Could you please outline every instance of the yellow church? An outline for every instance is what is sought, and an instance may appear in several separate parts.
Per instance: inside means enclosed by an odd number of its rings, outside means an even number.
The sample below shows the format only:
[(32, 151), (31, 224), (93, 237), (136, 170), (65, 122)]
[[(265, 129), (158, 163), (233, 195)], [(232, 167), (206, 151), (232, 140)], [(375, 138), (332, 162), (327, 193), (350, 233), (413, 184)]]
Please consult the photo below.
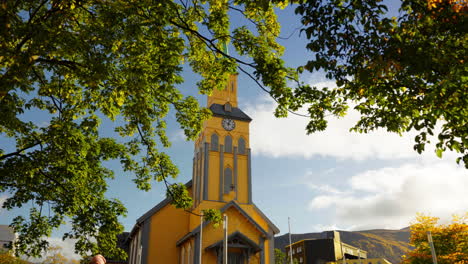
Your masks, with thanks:
[(202, 222), (198, 215), (205, 209), (218, 209), (228, 217), (227, 225), (228, 239), (228, 264), (274, 264), (274, 235), (280, 231), (260, 210), (252, 201), (251, 151), (249, 137), (249, 124), (253, 120), (238, 107), (237, 96), (237, 75), (231, 75), (224, 90), (216, 90), (208, 97), (207, 105), (214, 115), (204, 123), (203, 129), (195, 143), (192, 179), (186, 185), (194, 201), (192, 214), (172, 206), (170, 198), (165, 199), (139, 218), (130, 235), (129, 264), (223, 264), (224, 232), (222, 225), (215, 227), (209, 222)]

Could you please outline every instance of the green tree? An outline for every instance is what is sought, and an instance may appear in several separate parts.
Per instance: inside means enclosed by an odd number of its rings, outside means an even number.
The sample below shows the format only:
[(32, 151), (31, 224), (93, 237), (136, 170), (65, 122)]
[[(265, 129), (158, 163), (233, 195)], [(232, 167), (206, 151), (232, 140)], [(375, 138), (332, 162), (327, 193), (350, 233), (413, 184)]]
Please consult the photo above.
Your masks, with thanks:
[(275, 256), (275, 264), (284, 264), (286, 261), (287, 257), (285, 253), (279, 249), (275, 248), (274, 252)]
[(324, 71), (329, 79), (336, 80), (337, 88), (321, 88), (300, 84), (291, 97), (288, 92), (276, 91), (271, 94), (278, 99), (282, 96), (288, 99), (279, 100), (281, 106), (295, 112), (302, 107), (307, 107), (307, 116), (311, 119), (306, 129), (308, 133), (324, 130), (327, 125), (327, 116), (343, 116), (351, 105), (362, 115), (352, 130), (365, 133), (380, 128), (400, 134), (412, 130), (417, 131), (414, 148), (419, 153), (423, 152), (427, 143), (433, 143), (438, 157), (447, 149), (460, 153), (457, 162), (463, 161), (468, 169), (468, 74), (467, 58), (468, 38), (467, 29), (468, 5), (467, 1), (447, 0), (402, 0), (399, 17), (389, 17), (387, 7), (382, 0), (302, 0), (295, 12), (300, 15), (303, 26), (302, 31), (308, 39), (307, 49), (313, 52), (306, 64), (297, 71)]
[(432, 257), (430, 247), (428, 240), (427, 231), (431, 232), (438, 263), (443, 264), (463, 264), (467, 263), (468, 257), (468, 212), (463, 216), (454, 216), (451, 223), (445, 225), (437, 223), (439, 219), (435, 217), (426, 216), (421, 214), (417, 215), (415, 223), (411, 225), (411, 229), (410, 244), (415, 248), (413, 250), (403, 257), (402, 264), (432, 264)]
[[(184, 97), (177, 86), (183, 82), (182, 67), (184, 63), (203, 78), (198, 83), (199, 92), (206, 95), (225, 86), (228, 75), (236, 71), (253, 71), (256, 78), (273, 91), (287, 91), (285, 76), (292, 74), (281, 59), (283, 48), (275, 42), (280, 28), (273, 8), (283, 5), (282, 1), (276, 1), (278, 5), (265, 1), (235, 1), (230, 3), (226, 0), (184, 1), (117, 0), (113, 1), (83, 0), (60, 1), (56, 0), (16, 1), (5, 0), (0, 3), (0, 135), (16, 143), (15, 149), (0, 146), (0, 192), (8, 192), (10, 196), (3, 205), (6, 210), (33, 204), (28, 216), (17, 216), (11, 224), (19, 235), (15, 245), (18, 254), (37, 256), (49, 246), (44, 239), (68, 220), (72, 229), (63, 237), (76, 239), (76, 252), (102, 253), (109, 257), (121, 258), (125, 253), (116, 247), (116, 236), (123, 229), (117, 218), (126, 214), (126, 209), (120, 201), (106, 197), (107, 183), (115, 174), (101, 163), (107, 160), (119, 160), (125, 171), (133, 172), (135, 185), (142, 190), (150, 190), (152, 180), (166, 183), (174, 204), (180, 208), (190, 209), (192, 202), (183, 185), (169, 185), (170, 179), (177, 176), (178, 170), (163, 149), (171, 145), (166, 133), (166, 118), (171, 108), (188, 140), (196, 138), (204, 121), (211, 116), (209, 110), (200, 106), (193, 96)], [(103, 118), (116, 122), (115, 136), (103, 136), (100, 127)], [(241, 13), (246, 23), (230, 30), (228, 10)], [(230, 41), (240, 56), (236, 58), (224, 52), (222, 46)], [(47, 118), (46, 122), (27, 120), (24, 115), (32, 112)], [(217, 218), (213, 212), (205, 212), (212, 218)]]

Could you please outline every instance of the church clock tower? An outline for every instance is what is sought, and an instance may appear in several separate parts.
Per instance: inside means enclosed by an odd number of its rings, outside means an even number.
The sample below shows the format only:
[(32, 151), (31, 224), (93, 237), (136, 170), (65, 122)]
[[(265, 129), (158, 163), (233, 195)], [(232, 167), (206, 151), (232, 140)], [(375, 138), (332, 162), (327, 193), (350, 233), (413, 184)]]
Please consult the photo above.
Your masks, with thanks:
[(204, 201), (228, 202), (234, 200), (242, 204), (252, 204), (251, 175), (251, 163), (249, 143), (249, 123), (253, 120), (238, 108), (237, 95), (237, 75), (231, 75), (224, 90), (214, 90), (211, 96), (208, 97), (207, 106), (213, 113), (213, 117), (205, 122), (203, 129), (195, 144), (194, 162), (193, 169), (193, 194), (195, 205), (197, 206)]
[(204, 123), (202, 131), (195, 143), (192, 180), (185, 184), (194, 201), (192, 209), (188, 212), (174, 207), (169, 196), (138, 219), (129, 239), (130, 243), (129, 264), (173, 263), (184, 264), (222, 264), (224, 244), (223, 242), (224, 232), (222, 227), (206, 221), (202, 221), (201, 215), (205, 209), (216, 209), (228, 217), (228, 264), (274, 264), (274, 235), (279, 233), (279, 229), (269, 220), (253, 202), (252, 197), (251, 153), (250, 149), (249, 126), (252, 119), (238, 107), (237, 92), (237, 75), (231, 75), (224, 90), (214, 90), (207, 100), (207, 106), (214, 115)]

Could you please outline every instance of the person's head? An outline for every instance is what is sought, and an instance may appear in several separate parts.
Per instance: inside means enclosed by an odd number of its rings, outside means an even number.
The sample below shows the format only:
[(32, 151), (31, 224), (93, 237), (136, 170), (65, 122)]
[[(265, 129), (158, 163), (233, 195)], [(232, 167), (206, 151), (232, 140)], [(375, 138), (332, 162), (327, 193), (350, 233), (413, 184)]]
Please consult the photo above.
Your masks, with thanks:
[(102, 255), (98, 254), (99, 255), (95, 255), (91, 260), (89, 264), (105, 264), (106, 262), (106, 260)]

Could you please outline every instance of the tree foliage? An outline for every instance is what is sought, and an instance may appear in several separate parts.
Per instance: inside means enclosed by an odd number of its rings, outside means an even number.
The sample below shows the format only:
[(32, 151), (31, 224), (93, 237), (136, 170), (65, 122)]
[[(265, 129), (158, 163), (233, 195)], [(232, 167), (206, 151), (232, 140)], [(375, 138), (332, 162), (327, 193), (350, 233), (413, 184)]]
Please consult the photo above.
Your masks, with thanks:
[(287, 258), (286, 254), (279, 249), (277, 248), (274, 249), (274, 254), (275, 264), (284, 264)]
[(323, 70), (329, 79), (336, 80), (337, 88), (328, 88), (322, 89), (303, 84), (295, 90), (292, 98), (281, 105), (295, 111), (303, 106), (307, 106), (310, 119), (307, 129), (309, 133), (326, 129), (328, 115), (343, 116), (351, 105), (360, 113), (361, 117), (352, 130), (365, 133), (380, 128), (400, 134), (412, 130), (417, 131), (414, 148), (420, 154), (428, 143), (434, 144), (439, 158), (446, 149), (460, 153), (457, 162), (463, 161), (468, 169), (468, 69), (467, 60), (468, 36), (466, 28), (468, 13), (468, 5), (466, 1), (450, 0), (402, 0), (399, 17), (388, 17), (388, 7), (380, 0), (320, 0), (301, 1), (295, 12), (302, 16), (301, 20), (304, 27), (302, 32), (310, 40), (306, 48), (313, 52), (306, 64), (299, 68), (299, 72), (306, 70), (311, 72)]
[(62, 248), (59, 246), (50, 246), (47, 251), (47, 255), (43, 261), (42, 260), (41, 264), (78, 264), (81, 262), (78, 260), (71, 260), (62, 254)]
[(439, 219), (435, 217), (426, 216), (421, 214), (416, 217), (416, 222), (410, 226), (411, 230), (410, 243), (415, 249), (404, 256), (402, 264), (428, 264), (432, 263), (432, 257), (428, 239), (427, 232), (430, 231), (432, 235), (435, 250), (437, 257), (437, 262), (441, 264), (463, 264), (467, 263), (468, 257), (468, 212), (463, 216), (454, 216), (451, 223), (445, 225), (437, 223)]
[[(150, 190), (152, 180), (166, 182), (177, 176), (178, 170), (164, 150), (171, 145), (166, 133), (166, 118), (172, 108), (181, 128), (188, 139), (196, 138), (205, 120), (211, 116), (209, 110), (200, 106), (194, 97), (183, 95), (178, 87), (183, 81), (182, 66), (185, 62), (202, 78), (197, 87), (201, 94), (210, 94), (213, 89), (223, 88), (230, 73), (248, 69), (272, 91), (287, 91), (285, 76), (291, 73), (280, 58), (284, 49), (275, 41), (279, 31), (273, 4), (268, 1), (226, 0), (194, 1), (118, 1), (79, 0), (67, 1), (46, 0), (30, 1), (6, 1), (0, 3), (0, 134), (14, 142), (14, 149), (0, 146), (0, 192), (7, 192), (10, 196), (3, 205), (7, 210), (33, 204), (28, 216), (17, 216), (11, 224), (19, 235), (15, 245), (18, 254), (37, 256), (49, 245), (44, 239), (68, 220), (72, 228), (63, 237), (77, 239), (76, 251), (80, 253), (101, 253), (111, 257), (121, 258), (125, 253), (116, 247), (116, 236), (123, 229), (117, 218), (126, 215), (126, 209), (120, 201), (105, 196), (109, 181), (115, 177), (114, 173), (103, 165), (103, 161), (119, 160), (124, 170), (134, 174), (133, 181), (140, 190)], [(175, 185), (172, 190), (179, 195), (171, 197), (176, 205), (186, 209), (192, 204), (183, 185)], [(246, 23), (230, 30), (228, 10), (243, 14)], [(223, 52), (221, 45), (230, 41), (241, 57), (235, 58)], [(115, 133), (111, 135), (101, 127), (103, 119), (115, 122)], [(33, 112), (38, 118), (27, 118)], [(216, 218), (212, 212), (208, 216)]]
[(11, 253), (7, 251), (5, 252), (2, 250), (0, 250), (0, 264), (31, 264), (31, 263), (16, 257)]

